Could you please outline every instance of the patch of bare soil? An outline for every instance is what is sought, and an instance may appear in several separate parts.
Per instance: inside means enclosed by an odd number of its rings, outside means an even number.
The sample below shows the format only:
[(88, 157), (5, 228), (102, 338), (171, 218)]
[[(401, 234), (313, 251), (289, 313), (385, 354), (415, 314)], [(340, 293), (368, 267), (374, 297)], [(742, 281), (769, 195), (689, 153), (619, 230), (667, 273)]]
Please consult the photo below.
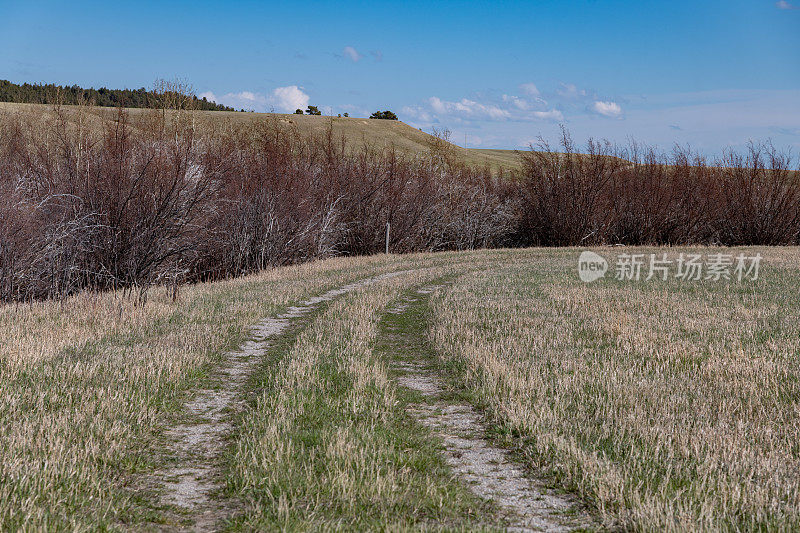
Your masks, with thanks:
[(186, 421), (169, 429), (166, 434), (168, 438), (167, 456), (174, 458), (170, 465), (152, 476), (153, 484), (159, 487), (162, 503), (180, 510), (177, 520), (191, 523), (182, 529), (198, 531), (213, 531), (220, 527), (223, 520), (231, 516), (237, 507), (236, 503), (221, 497), (224, 481), (222, 454), (231, 431), (233, 416), (244, 408), (243, 389), (249, 377), (267, 352), (271, 340), (282, 334), (295, 320), (310, 312), (321, 303), (329, 301), (357, 288), (398, 275), (403, 272), (394, 272), (369, 278), (334, 289), (289, 308), (286, 313), (264, 320), (252, 327), (252, 337), (236, 351), (225, 355), (220, 365), (213, 371), (207, 388), (197, 390), (190, 401), (185, 404), (181, 417)]
[[(494, 501), (503, 511), (512, 531), (531, 531), (564, 532), (580, 529), (593, 529), (593, 524), (576, 499), (564, 494), (557, 494), (548, 488), (543, 480), (533, 478), (514, 462), (509, 451), (494, 445), (486, 438), (487, 428), (481, 415), (469, 404), (454, 403), (443, 398), (446, 388), (444, 382), (421, 361), (407, 359), (394, 364), (393, 369), (402, 373), (397, 379), (399, 384), (423, 395), (427, 401), (409, 406), (410, 413), (442, 440), (447, 461), (457, 475), (480, 497)], [(420, 289), (417, 296), (409, 298), (387, 311), (396, 314), (403, 314), (409, 305), (438, 288), (434, 286)], [(398, 342), (402, 342), (402, 332), (395, 332), (401, 335)]]

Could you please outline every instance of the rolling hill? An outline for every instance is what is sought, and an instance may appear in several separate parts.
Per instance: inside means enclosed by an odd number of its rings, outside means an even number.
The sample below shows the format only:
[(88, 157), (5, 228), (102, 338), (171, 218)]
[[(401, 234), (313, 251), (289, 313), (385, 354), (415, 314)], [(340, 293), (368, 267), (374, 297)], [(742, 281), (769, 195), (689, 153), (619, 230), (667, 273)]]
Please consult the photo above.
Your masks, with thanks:
[[(393, 146), (403, 152), (414, 154), (427, 152), (436, 138), (401, 121), (385, 120), (372, 120), (364, 118), (350, 117), (315, 116), (290, 114), (219, 111), (194, 111), (201, 119), (213, 122), (229, 121), (236, 123), (272, 118), (297, 128), (299, 132), (307, 134), (321, 134), (331, 124), (334, 134), (344, 136), (353, 147), (367, 143), (376, 146)], [(494, 173), (503, 170), (516, 170), (520, 167), (519, 157), (516, 150), (480, 149), (467, 149), (451, 143), (453, 152), (458, 160), (469, 165), (479, 167), (489, 166)], [(53, 108), (49, 105), (0, 102), (0, 113), (39, 113), (44, 118), (52, 114)], [(102, 107), (90, 107), (90, 118), (99, 125), (113, 117), (114, 108)], [(140, 108), (132, 108), (128, 110), (132, 115), (148, 111)], [(71, 106), (63, 106), (69, 111), (75, 108)]]

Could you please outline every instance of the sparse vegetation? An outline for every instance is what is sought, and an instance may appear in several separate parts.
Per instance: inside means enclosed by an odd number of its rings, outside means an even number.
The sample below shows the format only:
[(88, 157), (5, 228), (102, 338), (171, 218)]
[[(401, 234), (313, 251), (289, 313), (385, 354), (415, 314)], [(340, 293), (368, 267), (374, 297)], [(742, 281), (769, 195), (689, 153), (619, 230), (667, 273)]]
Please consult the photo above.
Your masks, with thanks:
[(162, 509), (139, 475), (151, 472), (164, 458), (160, 452), (163, 430), (180, 405), (180, 401), (201, 380), (222, 351), (233, 348), (247, 336), (248, 326), (300, 299), (387, 268), (393, 261), (338, 260), (273, 270), (255, 276), (187, 287), (176, 301), (167, 287), (152, 291), (146, 305), (138, 305), (120, 292), (78, 295), (61, 302), (0, 305), (0, 413), (4, 425), (0, 438), (0, 530), (93, 530), (158, 521)]
[(362, 290), (335, 303), (302, 332), (290, 349), (269, 360), (255, 382), (259, 393), (243, 424), (236, 446), (229, 483), (234, 493), (243, 495), (250, 504), (236, 523), (245, 530), (329, 530), (395, 530), (438, 529), (446, 524), (448, 529), (489, 530), (485, 504), (453, 479), (432, 438), (405, 413), (407, 391), (399, 390), (390, 377), (385, 358), (371, 349), (378, 337), (378, 324), (386, 306), (404, 290), (442, 275), (446, 270), (428, 269), (419, 273), (410, 273)]

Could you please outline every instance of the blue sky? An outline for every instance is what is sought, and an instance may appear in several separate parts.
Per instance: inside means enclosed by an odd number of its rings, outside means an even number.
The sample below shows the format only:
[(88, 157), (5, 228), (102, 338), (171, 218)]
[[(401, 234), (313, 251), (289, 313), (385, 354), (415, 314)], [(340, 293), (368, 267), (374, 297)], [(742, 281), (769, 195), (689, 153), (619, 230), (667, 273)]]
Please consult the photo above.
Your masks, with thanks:
[(157, 78), (186, 78), (197, 92), (229, 105), (264, 111), (289, 111), (309, 103), (329, 112), (365, 116), (378, 109), (392, 109), (406, 122), (426, 130), (448, 128), (455, 142), (473, 147), (520, 148), (541, 136), (553, 140), (563, 123), (581, 143), (590, 136), (624, 143), (630, 137), (669, 150), (674, 143), (689, 144), (708, 154), (743, 145), (750, 139), (772, 139), (776, 145), (800, 151), (800, 0), (615, 1), (611, 0), (516, 2), (209, 2), (130, 2), (123, 9), (106, 2), (28, 2), (0, 0), (0, 77), (17, 82), (49, 82), (111, 88), (151, 86)]

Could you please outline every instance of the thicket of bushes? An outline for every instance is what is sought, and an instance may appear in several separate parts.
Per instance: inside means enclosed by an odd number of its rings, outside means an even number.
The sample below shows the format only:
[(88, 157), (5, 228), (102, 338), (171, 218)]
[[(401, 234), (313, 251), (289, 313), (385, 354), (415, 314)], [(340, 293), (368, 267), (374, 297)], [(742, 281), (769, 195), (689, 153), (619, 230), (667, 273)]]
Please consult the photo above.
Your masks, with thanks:
[(800, 173), (790, 155), (777, 149), (770, 143), (751, 143), (746, 153), (726, 152), (722, 157), (710, 160), (677, 146), (671, 154), (660, 154), (656, 150), (633, 143), (623, 148), (590, 140), (583, 154), (578, 154), (572, 140), (564, 133), (559, 154), (544, 143), (522, 156), (524, 167), (519, 184), (522, 203), (517, 234), (521, 243), (554, 246), (591, 244), (664, 245), (696, 244), (737, 245), (797, 245), (800, 232)]
[(790, 159), (767, 145), (754, 145), (746, 156), (731, 154), (710, 163), (680, 149), (667, 157), (635, 146), (623, 150), (590, 141), (585, 154), (577, 154), (568, 136), (558, 151), (542, 146), (523, 155), (524, 171), (499, 177), (458, 164), (451, 144), (434, 140), (428, 154), (413, 156), (367, 146), (351, 147), (335, 135), (303, 136), (283, 122), (269, 119), (238, 125), (222, 121), (200, 123), (190, 110), (152, 111), (131, 115), (121, 110), (101, 128), (82, 118), (83, 108), (57, 108), (51, 122), (33, 114), (3, 115), (0, 121), (0, 300), (19, 300), (64, 296), (86, 288), (128, 288), (142, 295), (154, 282), (171, 284), (240, 275), (272, 266), (344, 254), (370, 254), (384, 250), (385, 222), (391, 222), (391, 251), (400, 252), (506, 246), (670, 243), (795, 244), (800, 230), (800, 195)]

